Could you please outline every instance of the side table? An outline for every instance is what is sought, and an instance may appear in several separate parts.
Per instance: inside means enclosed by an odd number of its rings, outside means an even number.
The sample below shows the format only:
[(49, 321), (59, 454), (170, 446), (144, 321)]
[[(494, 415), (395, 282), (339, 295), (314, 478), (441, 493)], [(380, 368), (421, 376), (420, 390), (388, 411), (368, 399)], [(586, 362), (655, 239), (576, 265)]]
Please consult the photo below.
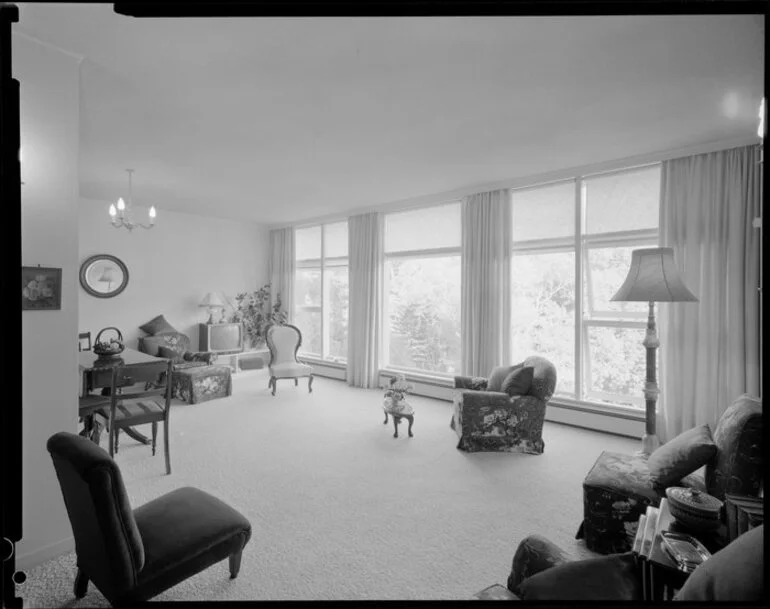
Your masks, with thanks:
[(266, 366), (270, 358), (269, 349), (256, 349), (258, 350), (245, 351), (229, 354), (229, 363), (233, 374), (237, 374), (240, 370), (255, 369), (260, 369)]
[[(649, 555), (646, 560), (642, 560), (644, 600), (651, 601), (672, 600), (676, 592), (682, 587), (689, 576), (687, 572), (680, 570), (663, 545), (659, 532), (653, 541)], [(712, 555), (728, 544), (727, 535), (727, 528), (723, 523), (718, 529), (710, 531), (696, 531), (689, 529), (674, 521), (668, 529), (672, 532), (686, 533), (697, 539)]]
[(393, 418), (394, 428), (395, 432), (393, 436), (394, 438), (398, 438), (398, 426), (402, 418), (406, 419), (409, 423), (408, 428), (408, 436), (413, 438), (412, 428), (414, 420), (414, 408), (407, 402), (401, 402), (395, 405), (394, 406), (388, 397), (383, 404), (383, 409), (385, 413), (385, 419), (383, 424), (387, 424), (389, 413)]

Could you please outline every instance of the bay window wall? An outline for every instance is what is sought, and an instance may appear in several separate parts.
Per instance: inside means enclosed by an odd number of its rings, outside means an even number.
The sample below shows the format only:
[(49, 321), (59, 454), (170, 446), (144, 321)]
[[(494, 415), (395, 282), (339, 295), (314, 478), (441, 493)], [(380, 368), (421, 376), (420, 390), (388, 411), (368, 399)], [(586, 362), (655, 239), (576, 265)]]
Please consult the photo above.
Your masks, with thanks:
[(630, 266), (631, 250), (642, 247), (657, 247), (658, 241), (660, 165), (574, 178), (568, 181), (512, 191), (513, 219), (512, 296), (512, 361), (520, 361), (530, 354), (541, 354), (553, 360), (558, 372), (557, 394), (582, 401), (601, 402), (640, 409), (644, 408), (645, 351), (642, 345), (646, 326), (647, 304), (609, 301), (624, 281)]
[(461, 366), (460, 309), (461, 294), (460, 289), (461, 206), (458, 202), (415, 210), (386, 214), (384, 225), (384, 260), (383, 346), (382, 361), (387, 369), (419, 372), (432, 375), (459, 375)]
[(294, 323), (303, 333), (303, 343), (300, 349), (300, 354), (326, 360), (345, 362), (347, 357), (348, 305), (348, 244), (347, 221), (295, 229), (295, 256)]

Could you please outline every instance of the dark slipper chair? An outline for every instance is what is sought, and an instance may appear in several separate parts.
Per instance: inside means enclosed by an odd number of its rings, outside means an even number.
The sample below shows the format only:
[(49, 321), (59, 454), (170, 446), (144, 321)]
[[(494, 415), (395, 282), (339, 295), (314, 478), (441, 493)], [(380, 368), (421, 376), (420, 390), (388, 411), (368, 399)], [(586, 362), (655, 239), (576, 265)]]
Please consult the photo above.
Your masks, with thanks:
[(91, 580), (113, 606), (130, 606), (149, 599), (228, 557), (231, 579), (238, 575), (243, 548), (251, 537), (251, 523), (241, 514), (212, 495), (191, 487), (179, 488), (132, 510), (119, 469), (108, 453), (88, 439), (68, 432), (59, 432), (48, 439), (47, 446), (52, 458), (74, 534), (78, 569), (74, 587), (75, 597), (84, 598), (88, 584)]

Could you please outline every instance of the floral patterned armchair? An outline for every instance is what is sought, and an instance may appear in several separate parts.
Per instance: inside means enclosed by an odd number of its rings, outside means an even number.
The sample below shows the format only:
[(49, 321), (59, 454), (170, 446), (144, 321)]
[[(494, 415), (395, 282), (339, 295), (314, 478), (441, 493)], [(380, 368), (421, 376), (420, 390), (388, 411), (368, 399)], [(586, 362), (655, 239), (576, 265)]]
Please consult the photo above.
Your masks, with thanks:
[[(489, 378), (455, 376), (455, 392), (453, 402), (453, 413), (450, 426), (458, 434), (459, 440), (457, 448), (471, 452), (480, 451), (499, 451), (541, 454), (544, 449), (542, 430), (546, 406), (555, 391), (557, 374), (554, 365), (544, 357), (530, 356), (517, 366), (494, 368)], [(527, 394), (511, 396), (499, 390), (503, 380), (512, 369), (523, 366), (534, 368), (532, 385)]]

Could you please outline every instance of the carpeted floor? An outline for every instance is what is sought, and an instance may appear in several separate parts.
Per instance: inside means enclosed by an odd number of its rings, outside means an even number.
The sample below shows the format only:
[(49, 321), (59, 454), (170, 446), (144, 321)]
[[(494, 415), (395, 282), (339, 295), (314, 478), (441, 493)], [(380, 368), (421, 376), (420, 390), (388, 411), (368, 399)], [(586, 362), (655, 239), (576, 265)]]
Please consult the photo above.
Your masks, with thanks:
[[(175, 488), (191, 484), (212, 493), (242, 512), (253, 523), (253, 537), (245, 550), (239, 578), (230, 581), (226, 560), (160, 595), (156, 600), (466, 599), (489, 584), (505, 583), (517, 542), (530, 533), (542, 533), (578, 557), (592, 554), (573, 538), (582, 517), (582, 479), (602, 450), (632, 452), (638, 448), (637, 440), (550, 423), (544, 426), (545, 453), (539, 456), (507, 453), (465, 453), (456, 449), (457, 437), (449, 427), (450, 402), (410, 396), (415, 411), (414, 438), (407, 438), (405, 423), (394, 440), (392, 422), (384, 426), (380, 391), (353, 389), (341, 382), (317, 377), (310, 395), (303, 380), (296, 389), (290, 381), (280, 383), (275, 398), (268, 393), (266, 371), (251, 371), (234, 376), (233, 397), (194, 405), (176, 404), (171, 415), (172, 475), (165, 476), (162, 447), (153, 459), (149, 449), (123, 437), (117, 457), (134, 507)], [(72, 593), (76, 558), (72, 552), (32, 569), (19, 592), (28, 607), (76, 607), (109, 606), (92, 584), (85, 598), (76, 602)]]

